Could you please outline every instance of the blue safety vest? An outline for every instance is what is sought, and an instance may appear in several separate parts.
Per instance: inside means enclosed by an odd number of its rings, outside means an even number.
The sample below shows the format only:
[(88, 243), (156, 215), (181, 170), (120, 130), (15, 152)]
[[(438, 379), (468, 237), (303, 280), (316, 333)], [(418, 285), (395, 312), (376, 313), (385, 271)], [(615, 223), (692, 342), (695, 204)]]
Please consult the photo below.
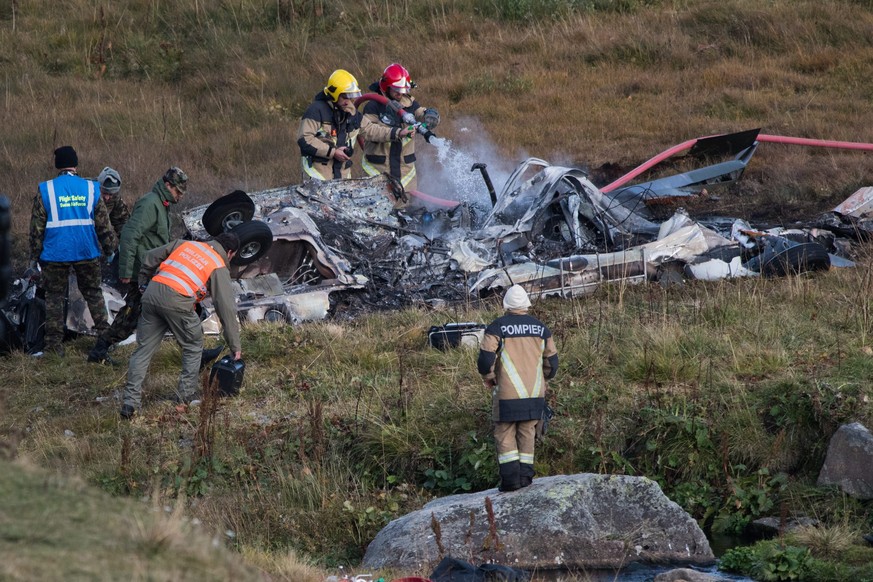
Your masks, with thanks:
[(98, 258), (102, 255), (94, 224), (94, 211), (100, 195), (97, 183), (79, 177), (73, 174), (65, 173), (54, 179), (40, 184), (39, 189), (44, 207), (47, 213), (47, 221), (40, 260), (48, 262), (71, 262)]

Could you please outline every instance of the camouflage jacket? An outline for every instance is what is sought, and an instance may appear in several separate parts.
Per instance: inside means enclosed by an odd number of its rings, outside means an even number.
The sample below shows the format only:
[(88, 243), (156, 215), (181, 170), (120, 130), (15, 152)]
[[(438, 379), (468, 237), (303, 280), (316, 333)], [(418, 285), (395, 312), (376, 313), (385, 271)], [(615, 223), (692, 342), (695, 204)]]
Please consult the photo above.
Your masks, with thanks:
[(143, 258), (148, 251), (169, 243), (171, 231), (171, 222), (169, 206), (176, 201), (165, 185), (163, 179), (159, 179), (148, 193), (142, 196), (135, 204), (130, 216), (121, 233), (119, 251), (119, 279), (136, 279)]
[[(48, 213), (43, 203), (41, 195), (38, 190), (33, 203), (29, 235), (30, 249), (30, 260), (38, 260), (43, 250)], [(104, 255), (111, 255), (118, 247), (118, 237), (113, 229), (108, 210), (101, 196), (94, 208), (94, 226)]]
[(120, 238), (122, 229), (130, 217), (130, 211), (127, 205), (119, 194), (115, 194), (110, 201), (105, 201), (109, 214), (111, 224), (118, 237)]

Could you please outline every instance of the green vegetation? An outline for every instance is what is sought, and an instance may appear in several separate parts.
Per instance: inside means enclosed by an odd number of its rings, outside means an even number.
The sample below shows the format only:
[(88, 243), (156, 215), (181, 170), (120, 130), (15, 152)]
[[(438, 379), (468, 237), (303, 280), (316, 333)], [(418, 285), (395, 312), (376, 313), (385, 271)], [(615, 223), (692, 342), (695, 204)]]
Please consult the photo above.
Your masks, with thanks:
[[(170, 165), (179, 164), (191, 175), (190, 206), (239, 188), (250, 191), (301, 180), (294, 136), (299, 115), (334, 68), (347, 68), (366, 86), (393, 60), (404, 62), (420, 85), (416, 95), (443, 113), (438, 134), (460, 142), (465, 118), (477, 118), (495, 147), (512, 160), (527, 154), (597, 168), (608, 162), (625, 168), (688, 138), (761, 126), (766, 133), (870, 142), (873, 45), (871, 2), (794, 0), (609, 1), (439, 0), (333, 3), (321, 0), (155, 1), (32, 1), (0, 4), (0, 120), (0, 191), (13, 199), (16, 260), (26, 259), (26, 230), (35, 184), (51, 175), (51, 150), (69, 142), (79, 150), (82, 174), (95, 175), (107, 163), (121, 170), (129, 203)], [(23, 458), (26, 468), (1, 475), (31, 474), (27, 464), (78, 478), (115, 496), (101, 501), (104, 518), (135, 512), (138, 499), (179, 509), (178, 526), (196, 517), (206, 533), (233, 531), (227, 541), (248, 564), (284, 580), (319, 581), (340, 565), (353, 566), (381, 526), (435, 496), (493, 486), (496, 480), (488, 398), (475, 373), (475, 353), (427, 349), (425, 329), (449, 321), (488, 321), (499, 313), (496, 304), (454, 306), (445, 313), (420, 309), (296, 327), (249, 326), (242, 341), (248, 367), (244, 392), (215, 409), (180, 412), (158, 399), (175, 385), (179, 352), (167, 343), (154, 361), (144, 416), (129, 424), (119, 423), (114, 395), (126, 371), (86, 365), (87, 338), (71, 343), (67, 358), (35, 361), (19, 353), (0, 360), (0, 451)], [(691, 284), (678, 288), (613, 286), (582, 299), (540, 301), (534, 311), (554, 330), (563, 364), (550, 396), (558, 415), (537, 456), (537, 474), (612, 472), (650, 476), (709, 530), (736, 532), (758, 516), (805, 513), (822, 520), (822, 529), (775, 545), (736, 550), (737, 571), (820, 580), (869, 579), (857, 533), (873, 527), (870, 505), (813, 486), (830, 436), (840, 424), (856, 420), (872, 426), (873, 323), (871, 262), (862, 256), (859, 268), (806, 277)], [(739, 183), (701, 209), (749, 218), (804, 219), (831, 208), (873, 176), (873, 156), (854, 152), (808, 150), (765, 144)], [(0, 577), (43, 577), (31, 568), (50, 566), (38, 546), (0, 537)], [(139, 566), (177, 546), (159, 541), (137, 545), (118, 533), (111, 536)], [(69, 561), (69, 575), (92, 566)], [(24, 486), (13, 495), (28, 502)]]
[[(148, 383), (145, 414), (130, 424), (119, 421), (114, 400), (95, 402), (120, 387), (124, 371), (92, 366), (83, 361), (91, 342), (84, 338), (71, 343), (66, 360), (47, 358), (37, 367), (22, 353), (0, 360), (6, 386), (3, 431), (20, 440), (19, 454), (52, 470), (75, 473), (116, 496), (187, 498), (186, 514), (201, 520), (210, 531), (235, 531), (232, 543), (246, 558), (292, 551), (329, 569), (356, 564), (370, 539), (389, 521), (440, 495), (495, 486), (494, 446), (489, 434), (490, 401), (475, 372), (474, 351), (439, 352), (425, 346), (428, 326), (450, 320), (491, 320), (498, 312), (496, 305), (445, 312), (414, 310), (367, 316), (343, 325), (326, 322), (293, 327), (268, 325), (246, 326), (243, 341), (248, 367), (243, 394), (218, 406), (181, 412), (157, 398), (172, 389), (177, 375), (177, 348), (168, 342)], [(842, 422), (871, 422), (867, 375), (856, 376), (860, 360), (870, 357), (864, 316), (871, 292), (866, 266), (809, 277), (693, 284), (667, 290), (655, 286), (607, 287), (587, 298), (539, 301), (534, 311), (553, 327), (562, 359), (561, 375), (551, 384), (552, 403), (558, 414), (537, 455), (537, 474), (611, 472), (649, 476), (708, 529), (737, 533), (758, 516), (802, 513), (820, 518), (825, 529), (796, 536), (791, 545), (813, 550), (813, 567), (833, 567), (856, 545), (871, 523), (870, 506), (813, 486), (830, 436)], [(800, 551), (779, 550), (756, 560), (795, 572), (807, 567)], [(656, 351), (674, 355), (672, 364), (655, 366)], [(744, 318), (711, 317), (718, 310), (754, 314)]]

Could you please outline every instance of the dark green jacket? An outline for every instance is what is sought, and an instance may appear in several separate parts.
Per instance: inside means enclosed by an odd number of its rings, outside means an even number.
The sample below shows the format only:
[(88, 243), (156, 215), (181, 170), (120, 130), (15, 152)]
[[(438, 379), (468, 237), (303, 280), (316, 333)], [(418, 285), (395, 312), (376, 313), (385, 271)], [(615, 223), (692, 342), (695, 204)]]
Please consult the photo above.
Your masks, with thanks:
[(136, 202), (129, 218), (121, 231), (119, 253), (119, 278), (136, 280), (143, 258), (148, 251), (170, 243), (171, 225), (169, 206), (176, 202), (161, 178), (154, 185), (151, 190)]

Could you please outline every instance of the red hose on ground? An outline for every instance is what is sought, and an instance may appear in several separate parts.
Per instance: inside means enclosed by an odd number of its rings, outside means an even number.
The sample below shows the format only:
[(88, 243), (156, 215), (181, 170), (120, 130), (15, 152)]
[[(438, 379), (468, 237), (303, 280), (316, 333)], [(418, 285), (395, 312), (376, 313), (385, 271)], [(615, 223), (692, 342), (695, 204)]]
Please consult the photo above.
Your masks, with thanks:
[[(860, 142), (850, 142), (826, 140), (759, 134), (757, 140), (763, 142), (779, 143), (783, 144), (858, 150), (867, 151), (873, 151), (873, 144)], [(695, 145), (700, 138), (695, 138), (674, 146), (652, 158), (618, 179), (600, 189), (602, 193), (607, 193), (625, 184), (632, 179), (666, 159)]]
[(405, 192), (413, 197), (434, 205), (446, 208), (456, 208), (461, 202), (439, 198), (416, 190), (409, 190)]
[(873, 151), (873, 144), (858, 142), (851, 142), (813, 139), (761, 134), (756, 138), (760, 141), (786, 144), (793, 145), (799, 145), (819, 147), (823, 147), (869, 151)]
[(624, 184), (649, 169), (666, 159), (680, 152), (690, 148), (701, 138), (696, 138), (674, 146), (652, 158), (618, 179), (599, 190), (606, 193)]

